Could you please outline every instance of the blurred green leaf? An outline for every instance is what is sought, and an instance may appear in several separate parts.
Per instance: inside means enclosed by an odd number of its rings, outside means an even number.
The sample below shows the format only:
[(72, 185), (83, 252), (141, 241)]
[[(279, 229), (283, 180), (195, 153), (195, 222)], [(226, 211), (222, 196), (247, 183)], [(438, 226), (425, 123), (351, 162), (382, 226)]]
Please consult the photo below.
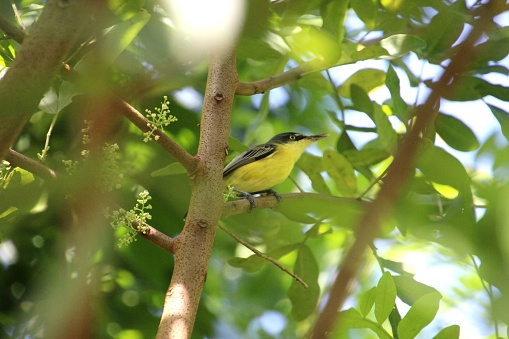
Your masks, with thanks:
[(303, 153), (299, 160), (298, 159), (297, 166), (310, 178), (312, 185), (313, 189), (318, 192), (324, 194), (330, 194), (330, 191), (321, 174), (324, 169), (322, 163), (321, 157), (316, 156), (308, 153)]
[(418, 37), (413, 35), (403, 34), (395, 34), (381, 40), (380, 43), (381, 47), (389, 53), (392, 58), (395, 58), (403, 56), (411, 52), (421, 53), (426, 46), (426, 42), (422, 39)]
[(398, 139), (398, 135), (394, 130), (390, 121), (388, 117), (382, 110), (379, 106), (375, 106), (374, 115), (374, 119), (381, 144), (388, 153), (393, 154), (397, 146)]
[(318, 282), (319, 267), (314, 255), (311, 251), (308, 246), (302, 246), (299, 250), (296, 262), (294, 268), (294, 273), (304, 280), (308, 286), (308, 288), (304, 288), (301, 284), (294, 280), (292, 282), (288, 291), (288, 297), (292, 304), (292, 317), (297, 320), (302, 320), (314, 313), (317, 305), (320, 292), (320, 288)]
[(351, 308), (341, 312), (341, 320), (340, 329), (350, 329), (348, 328), (356, 329), (360, 329), (365, 328), (370, 329), (377, 334), (378, 338), (383, 339), (392, 339), (392, 338), (383, 327), (373, 321), (363, 317), (357, 310)]
[(363, 317), (367, 316), (371, 310), (375, 302), (376, 296), (376, 287), (374, 287), (359, 295), (359, 310)]
[(357, 194), (357, 179), (353, 168), (349, 161), (342, 155), (332, 150), (326, 150), (323, 155), (322, 160), (322, 165), (334, 182), (338, 190), (343, 196), (350, 197), (355, 197)]
[(342, 42), (345, 33), (344, 22), (347, 11), (349, 5), (349, 1), (345, 0), (337, 0), (335, 1), (324, 1), (320, 8), (320, 13), (323, 19), (323, 29), (331, 34), (338, 42)]
[[(265, 265), (271, 263), (260, 256), (254, 254), (246, 258), (236, 257), (228, 260), (228, 262), (231, 266), (244, 269), (247, 272), (254, 272), (258, 270)], [(274, 249), (265, 254), (272, 258), (277, 260), (282, 257), (299, 248), (302, 244), (291, 244)]]
[(338, 87), (339, 94), (350, 99), (351, 95), (351, 85), (355, 85), (361, 87), (365, 92), (369, 93), (380, 87), (384, 85), (386, 77), (386, 72), (377, 69), (368, 68), (362, 69), (356, 72)]
[(379, 58), (380, 57), (389, 57), (390, 55), (388, 51), (384, 48), (383, 47), (374, 45), (375, 46), (368, 46), (363, 48), (359, 50), (354, 51), (350, 56), (353, 62), (354, 61), (359, 61)]
[(435, 127), (437, 132), (440, 136), (448, 145), (457, 150), (466, 152), (475, 150), (479, 148), (479, 141), (471, 129), (460, 120), (452, 116), (441, 113), (439, 113), (435, 120)]
[(289, 219), (310, 224), (316, 223), (316, 220), (330, 220), (336, 227), (345, 227), (352, 228), (364, 209), (365, 203), (354, 199), (327, 196), (307, 193), (309, 194), (300, 194), (298, 199), (286, 199), (277, 207), (274, 210), (283, 214)]
[(487, 104), (491, 111), (493, 115), (497, 120), (500, 125), (501, 129), (502, 132), (506, 139), (509, 140), (509, 113), (495, 106), (488, 104)]
[(306, 27), (308, 28), (293, 34), (287, 38), (288, 43), (298, 59), (308, 59), (323, 58), (326, 64), (332, 64), (338, 61), (341, 55), (341, 47), (338, 41), (326, 31), (311, 27)]
[(158, 177), (163, 176), (174, 175), (187, 174), (187, 170), (184, 168), (182, 164), (178, 162), (175, 162), (160, 169), (153, 171), (151, 174), (152, 177)]
[(438, 291), (432, 287), (419, 282), (415, 280), (410, 276), (406, 275), (400, 275), (398, 276), (393, 276), (393, 280), (397, 289), (397, 296), (405, 303), (409, 305), (413, 305), (416, 300), (427, 294), (433, 293)]
[(372, 0), (351, 0), (350, 4), (352, 8), (360, 19), (364, 22), (369, 29), (373, 29), (375, 26), (377, 17), (378, 7), (378, 1)]
[(419, 298), (412, 306), (406, 315), (401, 320), (398, 327), (398, 335), (400, 339), (412, 339), (426, 326), (433, 320), (438, 310), (440, 301), (442, 297), (440, 293), (435, 292), (427, 294)]
[(375, 316), (379, 324), (383, 324), (387, 318), (388, 318), (394, 307), (396, 298), (396, 287), (394, 283), (392, 275), (388, 272), (385, 272), (379, 281), (376, 289), (375, 306)]
[(459, 339), (460, 335), (460, 327), (457, 325), (452, 325), (442, 329), (438, 334), (433, 337), (433, 339)]
[(387, 73), (386, 81), (386, 85), (390, 91), (393, 105), (394, 114), (398, 117), (400, 121), (406, 124), (408, 120), (408, 109), (407, 105), (401, 97), (400, 90), (400, 82), (398, 76), (392, 66), (389, 66)]
[(373, 117), (374, 111), (374, 104), (370, 99), (365, 89), (353, 83), (350, 87), (350, 93), (353, 104), (353, 108), (361, 112), (367, 113), (371, 117)]
[(354, 167), (365, 166), (370, 166), (378, 163), (384, 160), (390, 156), (390, 155), (386, 150), (373, 148), (364, 148), (360, 150), (346, 150), (342, 152), (345, 157)]
[(437, 13), (432, 19), (430, 23), (423, 38), (426, 42), (426, 47), (424, 54), (434, 62), (438, 62), (444, 59), (448, 50), (458, 38), (463, 30), (464, 22), (462, 17), (456, 13), (452, 12), (444, 12), (446, 11)]

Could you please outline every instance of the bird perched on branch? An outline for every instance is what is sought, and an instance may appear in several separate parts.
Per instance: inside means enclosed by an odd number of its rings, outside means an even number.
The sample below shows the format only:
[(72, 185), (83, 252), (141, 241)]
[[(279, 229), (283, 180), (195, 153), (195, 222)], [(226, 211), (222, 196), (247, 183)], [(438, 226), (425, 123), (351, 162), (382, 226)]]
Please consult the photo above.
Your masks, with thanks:
[(287, 132), (276, 135), (266, 143), (255, 146), (251, 148), (234, 158), (223, 170), (223, 180), (226, 186), (232, 186), (239, 195), (249, 200), (252, 209), (256, 206), (255, 202), (252, 195), (261, 193), (274, 194), (280, 201), (280, 196), (270, 188), (284, 181), (290, 174), (296, 162), (307, 147), (312, 143), (327, 136), (327, 134), (309, 135), (291, 132)]

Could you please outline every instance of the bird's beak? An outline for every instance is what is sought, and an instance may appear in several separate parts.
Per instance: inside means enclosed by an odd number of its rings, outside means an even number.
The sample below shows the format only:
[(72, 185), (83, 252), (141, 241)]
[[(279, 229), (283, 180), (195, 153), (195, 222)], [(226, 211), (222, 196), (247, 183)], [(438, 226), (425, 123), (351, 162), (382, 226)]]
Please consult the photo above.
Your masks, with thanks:
[(320, 135), (316, 135), (308, 136), (308, 138), (314, 141), (324, 138), (328, 136), (328, 134), (318, 134)]

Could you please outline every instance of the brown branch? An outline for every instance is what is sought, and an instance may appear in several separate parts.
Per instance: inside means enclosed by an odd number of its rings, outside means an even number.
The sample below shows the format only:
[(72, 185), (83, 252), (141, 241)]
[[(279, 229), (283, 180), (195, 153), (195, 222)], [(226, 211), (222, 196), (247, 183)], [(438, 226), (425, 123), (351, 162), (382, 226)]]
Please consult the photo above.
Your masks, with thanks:
[(422, 133), (433, 123), (441, 97), (453, 89), (453, 81), (457, 74), (465, 70), (476, 58), (473, 48), (474, 44), (483, 33), (485, 28), (492, 26), (492, 19), (495, 13), (491, 2), (484, 6), (483, 16), (477, 20), (472, 30), (457, 52), (452, 58), (444, 73), (432, 91), (424, 104), (416, 108), (415, 113), (416, 118), (413, 127), (402, 141), (392, 164), (377, 197), (367, 210), (359, 222), (355, 232), (356, 240), (340, 264), (337, 276), (332, 286), (328, 299), (313, 328), (311, 338), (326, 338), (334, 329), (334, 324), (340, 321), (338, 311), (345, 301), (358, 269), (363, 259), (367, 247), (373, 240), (377, 236), (382, 219), (389, 213), (400, 194), (404, 184), (409, 177), (414, 166)]
[(0, 30), (2, 30), (8, 37), (12, 37), (15, 41), (21, 44), (22, 43), (25, 36), (25, 33), (15, 25), (8, 21), (7, 19), (0, 15)]
[[(195, 170), (196, 164), (194, 157), (176, 143), (161, 130), (158, 130), (154, 133), (160, 137), (156, 142), (184, 166), (189, 173), (191, 173)], [(120, 98), (115, 98), (114, 103), (122, 115), (123, 115), (134, 124), (143, 132), (149, 131), (146, 118), (132, 106)], [(21, 43), (25, 37), (25, 33), (20, 29), (9, 22), (0, 15), (0, 29), (12, 36), (17, 42)], [(80, 76), (81, 75), (66, 64), (60, 70), (60, 74), (64, 80), (76, 83)]]
[(51, 180), (56, 179), (57, 176), (54, 170), (37, 161), (23, 155), (13, 150), (9, 150), (8, 154), (6, 156), (5, 160), (9, 162), (13, 166), (21, 168), (36, 175), (45, 180)]
[[(11, 146), (18, 136), (21, 130), (32, 114), (37, 111), (39, 103), (75, 42), (79, 37), (88, 20), (90, 12), (88, 4), (85, 0), (66, 1), (54, 0), (47, 2), (40, 16), (30, 29), (30, 33), (24, 39), (16, 58), (0, 82), (0, 159), (4, 159), (8, 153)], [(4, 29), (12, 29), (12, 25), (2, 21)], [(14, 33), (15, 39), (21, 39), (19, 34)]]
[[(138, 232), (138, 234), (152, 243), (164, 250), (170, 253), (175, 254), (174, 249), (175, 239), (161, 232), (152, 226), (145, 224), (144, 227), (148, 227), (148, 231), (142, 232)], [(133, 226), (135, 229), (137, 228)]]
[(239, 82), (235, 94), (239, 95), (248, 96), (265, 92), (271, 89), (282, 86), (297, 80), (308, 74), (320, 71), (329, 67), (322, 58), (320, 58), (304, 63), (290, 70), (275, 76), (270, 77), (254, 82)]
[[(153, 134), (160, 137), (155, 141), (165, 150), (169, 153), (179, 162), (184, 166), (189, 173), (193, 173), (196, 169), (197, 162), (195, 157), (194, 157), (161, 130), (157, 129)], [(138, 127), (141, 131), (145, 132), (149, 131), (148, 122), (145, 116), (144, 116), (131, 105), (119, 98), (113, 98), (113, 103), (117, 109), (119, 109), (120, 113)]]
[[(290, 193), (288, 194), (281, 194), (282, 199), (280, 203), (273, 195), (270, 195), (255, 197), (256, 207), (258, 209), (275, 208), (286, 202), (305, 199), (307, 197), (321, 198), (324, 201), (336, 203), (356, 203), (364, 205), (368, 203), (361, 200), (313, 193)], [(223, 205), (222, 217), (223, 217), (247, 213), (251, 211), (251, 207), (249, 202), (246, 198), (227, 202)]]
[(306, 282), (296, 274), (285, 267), (277, 260), (262, 252), (258, 250), (254, 247), (249, 244), (236, 235), (225, 228), (219, 223), (219, 228), (221, 229), (236, 241), (244, 246), (261, 258), (268, 261), (280, 269), (301, 284), (305, 288), (309, 288)]
[[(11, 149), (5, 159), (13, 166), (24, 169), (40, 177), (45, 180), (53, 180), (57, 178), (57, 174), (54, 170), (39, 162), (23, 155)], [(166, 251), (170, 253), (174, 253), (174, 239), (156, 229), (152, 225), (145, 224), (149, 231), (144, 233), (140, 231), (139, 235)]]

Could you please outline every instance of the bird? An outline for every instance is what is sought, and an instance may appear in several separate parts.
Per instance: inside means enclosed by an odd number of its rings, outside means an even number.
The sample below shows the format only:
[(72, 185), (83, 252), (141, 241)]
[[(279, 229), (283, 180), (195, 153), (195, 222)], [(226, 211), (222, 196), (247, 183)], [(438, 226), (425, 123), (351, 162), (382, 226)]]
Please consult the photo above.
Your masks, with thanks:
[(292, 132), (286, 132), (278, 134), (265, 143), (250, 148), (233, 159), (223, 170), (223, 180), (225, 187), (232, 186), (235, 192), (240, 196), (245, 198), (249, 201), (251, 209), (255, 208), (256, 204), (252, 195), (264, 193), (274, 195), (280, 202), (281, 198), (272, 188), (274, 186), (284, 181), (290, 174), (295, 164), (307, 147), (317, 140), (327, 137), (327, 134), (309, 135)]

